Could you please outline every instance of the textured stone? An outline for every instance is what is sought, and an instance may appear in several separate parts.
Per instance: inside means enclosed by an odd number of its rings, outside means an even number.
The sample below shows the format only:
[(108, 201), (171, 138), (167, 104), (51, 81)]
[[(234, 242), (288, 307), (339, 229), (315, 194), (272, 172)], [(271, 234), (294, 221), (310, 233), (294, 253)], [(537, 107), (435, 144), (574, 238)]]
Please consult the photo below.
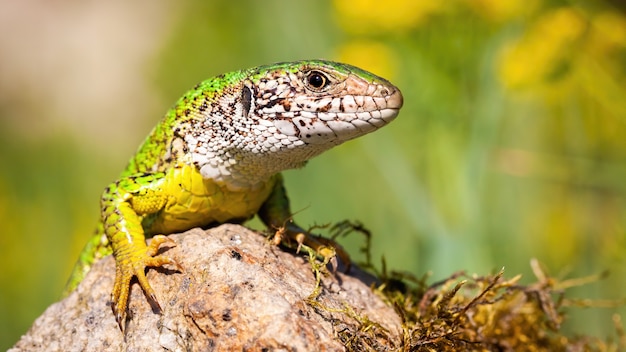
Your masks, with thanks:
[[(266, 238), (242, 226), (226, 224), (206, 231), (196, 229), (170, 236), (179, 245), (163, 251), (180, 262), (185, 269), (183, 273), (162, 269), (149, 269), (148, 278), (158, 297), (162, 308), (161, 313), (149, 304), (141, 288), (136, 284), (132, 285), (129, 308), (130, 317), (124, 335), (116, 323), (110, 307), (110, 295), (115, 271), (113, 257), (108, 257), (96, 264), (86, 278), (71, 295), (49, 307), (11, 351), (203, 351), (342, 351), (347, 337), (369, 336), (356, 342), (363, 348), (381, 350), (400, 346), (401, 322), (394, 310), (373, 293), (369, 286), (374, 279), (354, 267), (348, 275), (342, 273), (328, 274), (323, 277), (321, 293), (312, 305), (306, 300), (315, 288), (315, 277), (305, 255), (291, 253), (270, 244)], [(359, 330), (362, 326), (354, 315), (377, 323), (365, 333)]]

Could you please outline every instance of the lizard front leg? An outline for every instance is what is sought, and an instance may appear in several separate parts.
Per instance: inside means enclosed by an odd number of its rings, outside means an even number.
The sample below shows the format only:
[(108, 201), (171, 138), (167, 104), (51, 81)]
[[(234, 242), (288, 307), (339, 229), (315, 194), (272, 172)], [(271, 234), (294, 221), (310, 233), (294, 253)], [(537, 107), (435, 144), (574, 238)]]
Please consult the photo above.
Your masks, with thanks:
[(288, 199), (284, 185), (282, 175), (278, 175), (271, 194), (263, 204), (258, 214), (267, 227), (274, 230), (283, 229), (287, 237), (298, 243), (298, 249), (301, 245), (305, 245), (311, 248), (320, 256), (327, 260), (331, 260), (337, 255), (346, 266), (347, 271), (350, 266), (350, 257), (340, 245), (333, 240), (314, 235), (305, 230), (290, 220), (292, 216)]
[(161, 244), (172, 241), (161, 235), (155, 236), (148, 247), (146, 243), (142, 223), (144, 216), (156, 213), (162, 209), (168, 203), (168, 196), (161, 190), (165, 174), (157, 173), (125, 177), (107, 187), (101, 199), (101, 215), (105, 233), (111, 245), (116, 262), (116, 272), (115, 281), (112, 293), (112, 308), (120, 329), (124, 330), (124, 326), (131, 279), (135, 276), (148, 298), (160, 309), (156, 295), (145, 275), (145, 267), (159, 267), (165, 264), (172, 264), (180, 270), (182, 269), (176, 261), (166, 256), (156, 255)]

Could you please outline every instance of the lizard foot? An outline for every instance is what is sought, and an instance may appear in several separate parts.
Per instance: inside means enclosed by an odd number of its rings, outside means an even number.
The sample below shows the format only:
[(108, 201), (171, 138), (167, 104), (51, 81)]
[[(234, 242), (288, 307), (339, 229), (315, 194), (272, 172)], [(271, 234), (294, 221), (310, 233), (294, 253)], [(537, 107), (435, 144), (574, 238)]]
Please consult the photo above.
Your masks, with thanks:
[(323, 258), (325, 263), (330, 263), (335, 271), (337, 267), (337, 256), (345, 266), (344, 272), (349, 272), (351, 264), (350, 257), (340, 244), (333, 240), (312, 234), (298, 227), (290, 227), (292, 228), (287, 228), (284, 233), (289, 238), (295, 241), (298, 245), (296, 250), (298, 253), (303, 245), (309, 247), (315, 251), (319, 257)]
[(116, 264), (116, 274), (114, 286), (112, 293), (112, 309), (121, 330), (124, 331), (126, 318), (126, 312), (130, 288), (130, 283), (133, 276), (137, 277), (138, 282), (142, 288), (145, 294), (158, 310), (161, 311), (155, 292), (151, 287), (145, 275), (145, 269), (148, 267), (160, 267), (166, 264), (174, 265), (179, 271), (183, 270), (182, 266), (172, 258), (161, 255), (157, 255), (160, 246), (165, 243), (175, 245), (174, 241), (165, 236), (157, 235), (152, 238), (152, 240), (143, 253), (132, 252), (121, 253), (117, 259)]

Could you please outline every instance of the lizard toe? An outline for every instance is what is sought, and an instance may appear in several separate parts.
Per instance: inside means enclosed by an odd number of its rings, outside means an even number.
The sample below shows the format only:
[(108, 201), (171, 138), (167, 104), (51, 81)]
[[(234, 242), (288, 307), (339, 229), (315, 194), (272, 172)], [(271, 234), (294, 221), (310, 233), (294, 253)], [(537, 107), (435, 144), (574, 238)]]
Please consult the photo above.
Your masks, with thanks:
[(136, 277), (139, 284), (152, 305), (159, 313), (161, 309), (156, 293), (149, 283), (145, 273), (147, 267), (160, 267), (167, 264), (175, 266), (179, 271), (183, 271), (182, 266), (175, 260), (167, 256), (162, 255), (154, 256), (158, 250), (158, 246), (162, 243), (173, 241), (169, 240), (158, 239), (150, 244), (156, 245), (146, 247), (143, 255), (137, 256), (121, 256), (116, 263), (116, 274), (114, 286), (111, 297), (112, 301), (112, 309), (121, 330), (124, 331), (124, 323), (126, 318), (128, 305), (131, 281), (133, 277)]
[(113, 290), (111, 296), (111, 308), (118, 324), (121, 330), (124, 331), (124, 325), (126, 318), (126, 308), (128, 300), (129, 291), (132, 274), (117, 266), (115, 281)]

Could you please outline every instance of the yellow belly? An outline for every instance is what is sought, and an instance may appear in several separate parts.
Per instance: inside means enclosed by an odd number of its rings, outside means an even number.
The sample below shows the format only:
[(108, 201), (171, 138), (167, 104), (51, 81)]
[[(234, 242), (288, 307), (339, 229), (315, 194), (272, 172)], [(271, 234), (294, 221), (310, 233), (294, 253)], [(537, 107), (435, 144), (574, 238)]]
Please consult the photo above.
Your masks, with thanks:
[(255, 215), (271, 192), (278, 177), (274, 176), (250, 189), (235, 191), (230, 190), (224, 185), (220, 185), (209, 179), (203, 179), (200, 173), (194, 166), (182, 165), (169, 169), (162, 184), (164, 193), (168, 195), (168, 199), (164, 208), (157, 213), (149, 216), (144, 223), (146, 234), (168, 234), (174, 232), (183, 231), (195, 227), (208, 225), (212, 223), (220, 223), (247, 219)]

